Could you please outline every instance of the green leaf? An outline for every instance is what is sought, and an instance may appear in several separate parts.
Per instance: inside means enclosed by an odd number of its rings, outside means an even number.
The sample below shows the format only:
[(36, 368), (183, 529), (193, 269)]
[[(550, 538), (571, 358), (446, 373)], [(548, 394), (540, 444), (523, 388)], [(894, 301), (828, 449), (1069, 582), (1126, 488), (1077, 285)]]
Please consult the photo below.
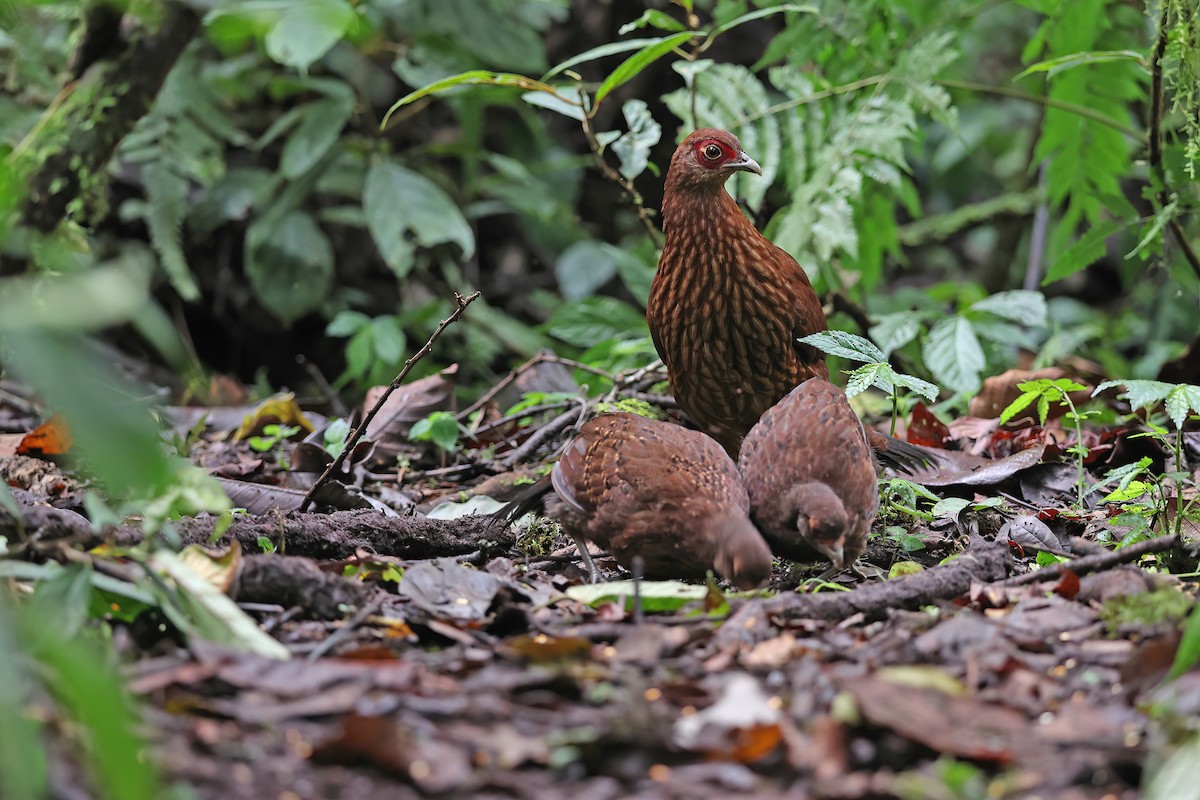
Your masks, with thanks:
[(288, 138), (281, 156), (280, 171), (287, 178), (293, 180), (304, 174), (321, 160), (337, 141), (352, 112), (352, 103), (344, 98), (328, 98), (307, 104), (300, 123)]
[(971, 323), (959, 314), (939, 321), (930, 331), (922, 351), (926, 365), (938, 381), (957, 392), (976, 392), (980, 385), (980, 373), (985, 364), (985, 357)]
[(1200, 387), (1183, 384), (1174, 387), (1165, 399), (1164, 407), (1168, 417), (1172, 419), (1177, 429), (1181, 429), (1190, 410), (1200, 411)]
[[(1173, 680), (1194, 667), (1200, 662), (1200, 605), (1197, 605), (1190, 614), (1184, 628), (1182, 637), (1176, 653), (1172, 667), (1167, 677), (1168, 681)], [(1194, 744), (1191, 750), (1199, 752)], [(1163, 795), (1164, 800), (1168, 795)]]
[(872, 340), (877, 342), (883, 353), (888, 356), (915, 339), (920, 330), (920, 315), (910, 311), (905, 311), (879, 316), (875, 325), (870, 328), (869, 333)]
[(939, 390), (937, 386), (927, 381), (908, 374), (892, 371), (891, 377), (892, 381), (898, 385), (902, 386), (925, 398), (928, 402), (932, 403), (936, 401), (939, 394)]
[(730, 29), (754, 20), (778, 13), (789, 12), (794, 12), (810, 14), (819, 14), (819, 10), (815, 6), (807, 5), (784, 4), (755, 10), (737, 17), (717, 27), (708, 35), (712, 38)]
[(690, 32), (683, 32), (667, 37), (654, 40), (654, 43), (635, 53), (615, 69), (599, 86), (595, 94), (594, 105), (599, 105), (611, 92), (630, 80), (651, 64), (691, 38), (694, 34)]
[(635, 30), (648, 26), (670, 32), (682, 31), (687, 28), (683, 23), (658, 9), (648, 9), (637, 19), (621, 26), (618, 31), (618, 35), (623, 36)]
[(1177, 385), (1159, 381), (1149, 380), (1112, 380), (1103, 382), (1093, 392), (1093, 397), (1110, 388), (1124, 386), (1126, 390), (1125, 396), (1128, 400), (1132, 409), (1150, 408), (1157, 403), (1165, 400)]
[(475, 247), (474, 234), (454, 200), (433, 181), (390, 160), (384, 160), (374, 165), (368, 173), (363, 191), (363, 206), (369, 229), (384, 260), (402, 278), (412, 266), (410, 236), (417, 244), (428, 247), (443, 243), (459, 244), (464, 259), (473, 255)]
[(558, 64), (542, 76), (541, 81), (546, 82), (552, 77), (579, 64), (588, 62), (612, 55), (637, 50), (661, 41), (661, 37), (628, 40), (601, 45), (574, 56)]
[(646, 335), (647, 331), (644, 314), (638, 309), (618, 299), (609, 297), (592, 297), (564, 304), (556, 309), (545, 325), (547, 332), (552, 336), (573, 345), (586, 348), (608, 339), (625, 339)]
[(1046, 285), (1066, 277), (1094, 263), (1106, 255), (1106, 240), (1116, 232), (1128, 226), (1128, 222), (1108, 220), (1091, 227), (1086, 233), (1053, 260), (1041, 285)]
[(333, 248), (325, 234), (309, 215), (299, 211), (291, 211), (260, 241), (255, 228), (261, 221), (252, 225), (246, 236), (246, 273), (257, 296), (270, 311), (288, 324), (319, 307), (328, 297), (334, 270)]
[(336, 337), (349, 337), (371, 322), (371, 318), (361, 312), (350, 310), (342, 310), (327, 324), (325, 332), (327, 336)]
[(181, 228), (187, 207), (188, 180), (176, 173), (163, 159), (147, 165), (144, 174), (147, 196), (146, 221), (152, 243), (161, 260), (162, 267), (173, 287), (185, 301), (193, 301), (199, 298), (199, 289), (192, 275), (183, 250)]
[(845, 389), (846, 398), (854, 397), (874, 385), (891, 395), (894, 389), (886, 379), (891, 377), (892, 369), (885, 363), (871, 363), (853, 370), (848, 377)]
[(1133, 61), (1140, 65), (1149, 73), (1149, 69), (1143, 54), (1130, 50), (1118, 50), (1116, 51), (1088, 51), (1069, 54), (1041, 61), (1030, 66), (1013, 78), (1015, 81), (1033, 74), (1045, 72), (1049, 79), (1062, 72), (1089, 64), (1114, 62), (1119, 61)]
[(460, 430), (454, 415), (443, 411), (437, 411), (417, 421), (410, 430), (409, 437), (410, 441), (418, 441), (431, 442), (445, 452), (453, 452), (457, 449)]
[(552, 94), (542, 91), (527, 92), (522, 95), (522, 99), (531, 105), (548, 109), (578, 121), (582, 122), (585, 116), (584, 107), (579, 103), (570, 101), (564, 96), (576, 90), (571, 88), (563, 90), (560, 94)]
[(1034, 328), (1045, 327), (1047, 318), (1047, 308), (1045, 299), (1041, 292), (1022, 290), (1001, 291), (969, 306), (971, 311), (984, 312)]
[(1027, 391), (1012, 401), (1002, 412), (999, 418), (1000, 424), (1007, 424), (1010, 420), (1027, 407), (1036, 399), (1043, 394), (1039, 391)]
[(404, 96), (390, 107), (381, 124), (381, 129), (386, 129), (390, 117), (396, 110), (425, 96), (441, 92), (451, 88), (469, 85), (490, 85), (511, 87), (546, 92), (552, 95), (559, 96), (552, 86), (520, 74), (494, 72), (483, 70), (474, 70), (454, 75), (429, 84)]
[(610, 244), (587, 240), (576, 243), (563, 252), (555, 262), (554, 270), (562, 295), (569, 300), (577, 300), (590, 296), (617, 274), (617, 263), (620, 252)]
[(625, 608), (631, 608), (635, 591), (639, 592), (643, 609), (648, 612), (665, 612), (677, 610), (690, 603), (703, 600), (708, 595), (708, 589), (705, 585), (688, 584), (677, 581), (640, 581), (635, 590), (635, 581), (626, 580), (597, 584), (585, 584), (568, 587), (566, 595), (577, 602), (593, 606), (606, 602), (616, 603)]
[(276, 62), (305, 71), (340, 41), (356, 20), (356, 14), (346, 0), (300, 0), (286, 5), (287, 10), (266, 36), (266, 48), (268, 55)]
[(612, 149), (620, 161), (620, 173), (626, 178), (631, 180), (639, 175), (646, 169), (651, 148), (661, 140), (662, 128), (652, 117), (645, 101), (638, 99), (632, 99), (625, 102), (622, 107), (629, 129), (612, 144)]
[(828, 354), (843, 357), (857, 362), (876, 363), (886, 362), (886, 356), (876, 345), (864, 338), (847, 332), (829, 330), (810, 335), (797, 340), (800, 342), (816, 348)]
[(401, 361), (406, 349), (406, 338), (403, 331), (396, 318), (391, 315), (384, 315), (374, 319), (371, 324), (374, 354), (378, 360), (386, 364), (396, 364)]

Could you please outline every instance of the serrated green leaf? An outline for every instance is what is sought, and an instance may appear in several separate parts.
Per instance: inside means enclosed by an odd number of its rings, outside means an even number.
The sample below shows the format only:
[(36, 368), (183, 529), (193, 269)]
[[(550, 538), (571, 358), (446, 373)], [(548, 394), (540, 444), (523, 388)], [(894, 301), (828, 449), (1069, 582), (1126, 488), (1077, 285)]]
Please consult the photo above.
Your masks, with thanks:
[(886, 356), (875, 344), (864, 338), (844, 331), (829, 330), (813, 334), (799, 339), (801, 343), (809, 345), (828, 354), (843, 357), (857, 362), (872, 363), (886, 362)]
[(870, 328), (869, 333), (872, 340), (877, 343), (884, 354), (889, 356), (894, 352), (915, 339), (920, 330), (920, 316), (913, 312), (905, 311), (879, 316), (875, 325)]
[(958, 392), (973, 393), (980, 387), (980, 374), (985, 364), (985, 357), (971, 323), (959, 314), (939, 321), (930, 331), (922, 351), (926, 365), (939, 382)]
[(556, 309), (545, 325), (546, 330), (551, 336), (578, 347), (589, 347), (608, 339), (629, 339), (647, 332), (644, 314), (638, 309), (618, 299), (609, 297), (591, 297), (583, 300), (563, 304)]
[(927, 381), (908, 374), (892, 371), (891, 379), (897, 384), (906, 388), (925, 398), (928, 402), (932, 403), (936, 401), (939, 394), (939, 390), (937, 386)]
[(1113, 380), (1103, 382), (1093, 392), (1093, 397), (1110, 388), (1122, 386), (1126, 389), (1125, 396), (1128, 400), (1132, 409), (1148, 408), (1166, 399), (1169, 394), (1176, 388), (1175, 384), (1152, 380)]
[(870, 363), (853, 370), (848, 377), (845, 389), (846, 398), (851, 398), (864, 391), (871, 386), (876, 385), (888, 394), (892, 394), (892, 386), (885, 381), (880, 380), (881, 374), (886, 378), (891, 371), (889, 366), (884, 363)]
[(1065, 250), (1052, 262), (1041, 285), (1046, 285), (1066, 277), (1096, 262), (1106, 254), (1106, 242), (1109, 237), (1129, 224), (1108, 220), (1092, 227), (1072, 245)]
[(1025, 409), (1036, 399), (1040, 397), (1042, 393), (1039, 391), (1026, 391), (1013, 400), (1002, 412), (999, 418), (1000, 424), (1006, 424), (1018, 414)]
[(599, 105), (611, 92), (630, 80), (651, 64), (691, 38), (694, 34), (690, 32), (683, 32), (667, 37), (654, 40), (655, 44), (650, 44), (627, 59), (605, 78), (596, 91), (593, 105)]

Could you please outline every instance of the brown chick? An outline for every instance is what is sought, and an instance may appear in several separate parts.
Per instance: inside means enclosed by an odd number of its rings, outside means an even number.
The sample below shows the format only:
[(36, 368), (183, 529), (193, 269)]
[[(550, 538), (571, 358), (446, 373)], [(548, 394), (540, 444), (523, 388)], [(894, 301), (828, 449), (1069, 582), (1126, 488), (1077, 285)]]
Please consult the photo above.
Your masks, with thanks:
[(879, 495), (872, 455), (864, 429), (841, 390), (822, 378), (812, 378), (799, 385), (768, 411), (745, 437), (738, 465), (751, 500), (752, 517), (775, 554), (794, 560), (813, 560), (822, 556), (831, 560), (835, 571), (852, 565), (865, 548), (866, 537), (878, 509)]
[(702, 433), (627, 413), (613, 413), (597, 417), (585, 424), (555, 467), (551, 477), (556, 496), (547, 501), (547, 509), (576, 541), (594, 583), (596, 573), (583, 540), (587, 539), (610, 551), (621, 565), (629, 569), (640, 555), (647, 578), (702, 578), (711, 569), (744, 590), (761, 585), (770, 576), (771, 552), (749, 518), (749, 497), (740, 480), (736, 465), (715, 441)]

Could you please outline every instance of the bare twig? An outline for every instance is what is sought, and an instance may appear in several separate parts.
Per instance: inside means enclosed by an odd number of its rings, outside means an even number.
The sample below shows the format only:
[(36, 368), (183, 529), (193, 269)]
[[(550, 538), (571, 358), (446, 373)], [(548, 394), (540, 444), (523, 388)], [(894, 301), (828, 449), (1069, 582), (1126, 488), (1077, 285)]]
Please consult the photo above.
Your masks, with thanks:
[(469, 304), (481, 296), (481, 292), (477, 291), (465, 297), (455, 292), (457, 307), (447, 318), (441, 321), (424, 346), (406, 361), (401, 371), (380, 396), (377, 401), (357, 427), (353, 429), (347, 439), (342, 451), (318, 478), (302, 500), (299, 509), (302, 512), (308, 509), (318, 491), (343, 464), (379, 411), (393, 392), (401, 385), (411, 370), (420, 360), (431, 352), (432, 346), (446, 328), (458, 319)]
[(1002, 581), (997, 585), (1008, 586), (1025, 585), (1044, 580), (1058, 579), (1066, 569), (1080, 576), (1136, 561), (1144, 555), (1165, 552), (1177, 546), (1181, 539), (1176, 535), (1156, 537), (1112, 551), (1086, 556), (1031, 572)]
[[(1169, 4), (1164, 3), (1158, 25), (1158, 36), (1151, 60), (1151, 75), (1152, 79), (1149, 130), (1149, 163), (1160, 184), (1158, 199), (1161, 206), (1166, 207), (1170, 201), (1171, 194), (1162, 157), (1161, 126), (1163, 111), (1163, 76), (1161, 63), (1167, 47), (1169, 34), (1168, 25)], [(1168, 225), (1185, 259), (1196, 275), (1200, 278), (1200, 259), (1177, 219), (1172, 218)]]
[(461, 421), (468, 419), (471, 414), (483, 407), (514, 381), (526, 372), (538, 365), (543, 363), (558, 364), (601, 376), (611, 381), (616, 382), (618, 378), (608, 371), (577, 361), (559, 356), (551, 352), (539, 352), (509, 373), (489, 389), (469, 406), (457, 414), (457, 418)]
[(589, 404), (583, 401), (578, 408), (568, 410), (545, 425), (532, 435), (519, 447), (506, 456), (501, 463), (503, 467), (512, 467), (533, 453), (549, 439), (585, 416), (584, 412)]

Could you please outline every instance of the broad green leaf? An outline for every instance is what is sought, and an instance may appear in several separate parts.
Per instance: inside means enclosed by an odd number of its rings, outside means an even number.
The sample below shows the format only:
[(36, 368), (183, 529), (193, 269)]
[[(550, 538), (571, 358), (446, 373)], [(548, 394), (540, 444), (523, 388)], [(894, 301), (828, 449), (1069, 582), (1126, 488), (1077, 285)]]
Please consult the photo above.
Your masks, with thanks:
[(1013, 78), (1014, 81), (1037, 73), (1046, 72), (1049, 79), (1062, 72), (1089, 64), (1114, 62), (1115, 61), (1133, 61), (1141, 66), (1149, 72), (1145, 57), (1139, 52), (1127, 50), (1117, 51), (1089, 51), (1074, 53), (1053, 58), (1036, 63), (1030, 66)]
[(1168, 417), (1172, 419), (1177, 429), (1182, 428), (1190, 410), (1200, 411), (1200, 387), (1182, 384), (1175, 386), (1167, 396), (1164, 403), (1164, 407)]
[(269, 56), (276, 62), (305, 71), (309, 66), (327, 53), (346, 33), (356, 20), (356, 14), (346, 0), (300, 0), (289, 4), (284, 14), (271, 29), (266, 38), (266, 49)]
[(541, 91), (554, 95), (558, 94), (552, 86), (526, 76), (512, 73), (500, 73), (483, 70), (473, 70), (448, 77), (429, 84), (404, 96), (390, 107), (381, 124), (381, 129), (385, 129), (392, 114), (401, 107), (425, 96), (441, 92), (451, 88), (469, 85), (492, 85), (519, 88), (531, 91)]
[(299, 211), (291, 211), (264, 238), (255, 235), (254, 224), (246, 237), (246, 273), (257, 296), (269, 310), (287, 324), (320, 306), (328, 297), (334, 270), (334, 256), (332, 246), (325, 234), (309, 215)]
[(1034, 328), (1046, 326), (1047, 308), (1045, 299), (1041, 292), (1022, 290), (1001, 291), (969, 306), (971, 311), (984, 312)]
[(577, 300), (590, 296), (617, 274), (617, 263), (620, 252), (610, 244), (587, 240), (576, 243), (563, 252), (555, 261), (554, 270), (561, 293), (568, 300)]
[(874, 363), (886, 362), (886, 355), (873, 343), (862, 337), (842, 331), (829, 330), (809, 335), (798, 340), (802, 343), (809, 345), (828, 354), (843, 357), (857, 362)]
[(406, 337), (396, 318), (391, 315), (384, 315), (374, 319), (371, 324), (374, 354), (379, 361), (388, 364), (395, 364), (401, 361), (406, 349)]
[(293, 180), (304, 174), (320, 161), (337, 141), (352, 112), (352, 104), (343, 98), (328, 98), (308, 104), (300, 123), (288, 138), (281, 156), (280, 171), (287, 178)]
[(903, 311), (879, 316), (875, 325), (870, 328), (869, 333), (871, 339), (877, 342), (883, 353), (888, 356), (915, 339), (920, 330), (919, 315), (909, 311)]
[(627, 339), (647, 333), (644, 315), (640, 310), (618, 299), (609, 297), (591, 297), (583, 300), (563, 304), (556, 309), (545, 325), (546, 330), (551, 336), (578, 347), (590, 347), (607, 339)]
[(952, 497), (948, 497), (939, 500), (931, 509), (931, 513), (936, 517), (954, 517), (972, 502), (964, 498)]
[(926, 365), (938, 382), (957, 392), (974, 392), (980, 387), (980, 374), (985, 364), (985, 357), (971, 323), (959, 314), (939, 321), (930, 331), (923, 348), (923, 355)]
[(612, 149), (620, 161), (620, 172), (624, 177), (633, 180), (646, 169), (651, 148), (659, 142), (662, 131), (661, 127), (652, 117), (645, 101), (638, 99), (630, 99), (623, 104), (623, 113), (628, 124), (628, 131), (620, 136), (612, 145)]
[(760, 18), (784, 12), (793, 12), (811, 14), (819, 14), (819, 10), (815, 6), (807, 5), (785, 4), (755, 10), (735, 18), (715, 28), (708, 36), (714, 37), (730, 29)]
[(457, 449), (460, 430), (454, 415), (443, 411), (437, 411), (417, 421), (412, 427), (409, 434), (409, 440), (432, 442), (445, 452), (453, 452)]
[(1110, 236), (1128, 226), (1129, 223), (1108, 220), (1095, 225), (1056, 258), (1050, 266), (1041, 285), (1046, 285), (1066, 277), (1096, 262), (1106, 254), (1106, 241)]
[(621, 26), (618, 31), (618, 35), (623, 36), (635, 30), (648, 26), (670, 32), (684, 31), (686, 27), (682, 22), (662, 11), (657, 9), (648, 9), (637, 19)]
[(1159, 402), (1164, 401), (1177, 385), (1155, 380), (1112, 380), (1101, 383), (1093, 392), (1093, 397), (1110, 388), (1121, 386), (1125, 387), (1126, 391), (1125, 396), (1128, 400), (1132, 409), (1149, 408)]
[(412, 266), (410, 240), (429, 248), (443, 243), (455, 243), (462, 249), (462, 258), (468, 258), (475, 252), (474, 234), (454, 200), (433, 181), (390, 160), (375, 164), (368, 173), (363, 194), (363, 205), (370, 231), (385, 261), (402, 278)]
[(152, 265), (139, 260), (127, 259), (109, 266), (99, 266), (83, 272), (56, 276), (44, 275), (0, 278), (0, 334), (37, 329), (67, 333), (93, 332), (110, 326), (124, 323), (143, 313), (147, 305), (152, 269)]
[(690, 32), (683, 32), (664, 38), (656, 39), (654, 43), (637, 52), (621, 64), (601, 83), (595, 94), (594, 105), (599, 105), (611, 92), (630, 80), (651, 64), (691, 38), (694, 34)]
[(336, 337), (349, 337), (371, 322), (371, 318), (361, 312), (350, 310), (342, 310), (327, 324), (325, 332), (327, 336)]

